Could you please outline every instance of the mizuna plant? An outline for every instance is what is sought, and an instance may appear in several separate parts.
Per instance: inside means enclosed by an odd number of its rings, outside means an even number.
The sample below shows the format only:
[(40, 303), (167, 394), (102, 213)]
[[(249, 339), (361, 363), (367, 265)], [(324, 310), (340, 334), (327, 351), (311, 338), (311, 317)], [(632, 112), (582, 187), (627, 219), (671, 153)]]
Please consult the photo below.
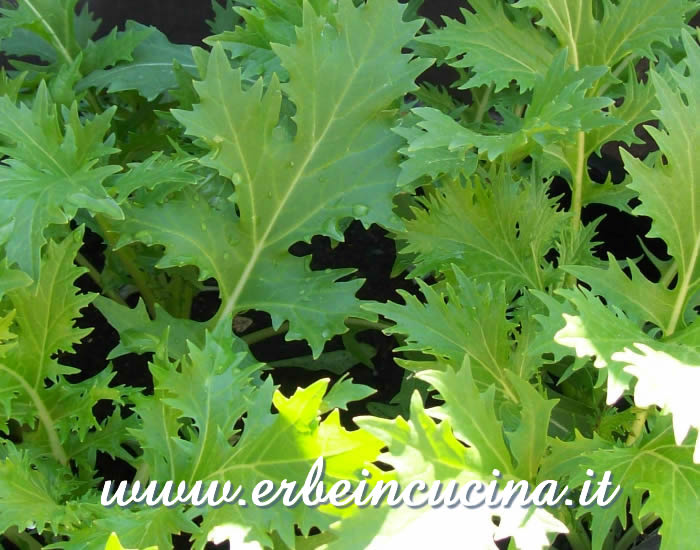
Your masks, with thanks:
[[(96, 40), (97, 20), (74, 0), (20, 0), (0, 8), (0, 39), (11, 68), (0, 77), (0, 541), (12, 548), (119, 549), (229, 541), (231, 548), (314, 549), (482, 548), (627, 550), (644, 534), (659, 531), (662, 549), (692, 548), (697, 540), (700, 464), (700, 268), (699, 133), (700, 47), (690, 21), (699, 8), (692, 0), (472, 0), (459, 19), (439, 27), (418, 17), (421, 0), (402, 5), (394, 0), (250, 0), (215, 4), (207, 48), (172, 44), (159, 30), (133, 22)], [(251, 489), (261, 479), (303, 482), (317, 457), (325, 457), (325, 482), (363, 479), (363, 467), (374, 481), (486, 481), (539, 483), (548, 479), (570, 486), (572, 499), (608, 470), (621, 493), (607, 506), (433, 508), (332, 506), (106, 507), (99, 504), (103, 480), (225, 482)], [(352, 269), (312, 269), (311, 256), (299, 257), (298, 245), (320, 235), (338, 244), (352, 221), (385, 229), (398, 245), (394, 274), (408, 277), (417, 290), (385, 303), (356, 297), (363, 282)], [(371, 401), (376, 388), (352, 382), (347, 371), (374, 355), (356, 336), (366, 330), (395, 335), (403, 380), (391, 402)], [(311, 354), (291, 363), (334, 373), (286, 394), (274, 385), (281, 372), (257, 359), (249, 347), (280, 333), (308, 344)], [(650, 223), (641, 258), (616, 257), (609, 251), (601, 209)], [(103, 322), (97, 309), (120, 337), (107, 359), (84, 353), (92, 328)], [(602, 152), (619, 146), (623, 173), (598, 180), (588, 168)], [(450, 91), (418, 78), (434, 63), (458, 75)], [(249, 311), (268, 314), (271, 326), (242, 336)], [(645, 129), (658, 149), (643, 156), (630, 153)], [(339, 411), (362, 399), (371, 415), (352, 416)], [(114, 363), (147, 353), (147, 372), (136, 363)], [(194, 314), (202, 297), (215, 305), (207, 315)]]

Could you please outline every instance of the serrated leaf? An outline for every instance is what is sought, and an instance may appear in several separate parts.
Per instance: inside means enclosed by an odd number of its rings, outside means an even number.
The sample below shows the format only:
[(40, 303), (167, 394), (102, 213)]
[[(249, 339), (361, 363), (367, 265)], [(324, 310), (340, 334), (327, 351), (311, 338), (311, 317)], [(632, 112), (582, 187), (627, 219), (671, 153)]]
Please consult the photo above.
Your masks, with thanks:
[(643, 142), (635, 135), (635, 127), (654, 118), (653, 112), (659, 105), (657, 95), (653, 85), (646, 83), (637, 80), (636, 74), (631, 74), (623, 86), (624, 98), (622, 105), (610, 105), (609, 110), (611, 124), (593, 129), (586, 134), (586, 157), (598, 152), (605, 143), (612, 141), (620, 141), (630, 145)]
[[(445, 364), (441, 370), (423, 371), (419, 376), (438, 388), (445, 401), (439, 416), (442, 420), (438, 425), (431, 417), (436, 415), (435, 409), (425, 410), (417, 392), (412, 396), (410, 419), (383, 420), (365, 417), (355, 420), (359, 425), (384, 440), (389, 450), (380, 457), (382, 461), (392, 466), (400, 483), (421, 479), (429, 488), (436, 479), (445, 484), (451, 479), (463, 483), (467, 480), (489, 480), (492, 468), (498, 468), (503, 476), (511, 480), (513, 471), (510, 455), (504, 444), (501, 427), (494, 417), (492, 390), (479, 394), (470, 374), (469, 360), (457, 371)], [(498, 548), (493, 541), (513, 537), (516, 548), (539, 549), (549, 547), (551, 543), (547, 533), (565, 532), (566, 528), (543, 509), (525, 519), (526, 509), (493, 505), (467, 508), (458, 505), (453, 507), (389, 508), (366, 508), (333, 526), (330, 531), (337, 536), (330, 547), (349, 550), (353, 548), (395, 549), (422, 544), (438, 544), (449, 548), (468, 531), (471, 545), (480, 548)], [(499, 529), (494, 525), (492, 516), (500, 516)], [(467, 449), (462, 443), (470, 445)]]
[(399, 127), (394, 130), (407, 140), (410, 146), (399, 151), (407, 157), (401, 165), (401, 174), (397, 182), (400, 188), (412, 183), (419, 184), (421, 179), (427, 176), (434, 181), (444, 175), (452, 179), (457, 179), (461, 176), (467, 178), (473, 174), (477, 166), (478, 159), (475, 153), (462, 150), (451, 150), (446, 146), (428, 147), (412, 150), (411, 145), (412, 141), (420, 137), (423, 132), (414, 127)]
[[(159, 269), (193, 264), (199, 268), (199, 280), (205, 280), (213, 276), (219, 284), (219, 291), (222, 296), (232, 295), (255, 250), (251, 242), (241, 234), (234, 207), (229, 201), (216, 210), (194, 192), (185, 194), (186, 200), (169, 200), (165, 205), (151, 204), (141, 207), (126, 207), (127, 217), (126, 222), (114, 226), (121, 234), (117, 247), (136, 241), (149, 245), (159, 244), (165, 246), (165, 253), (156, 265)], [(255, 268), (239, 297), (236, 312), (259, 308), (271, 314), (274, 328), (279, 328), (285, 320), (290, 320), (290, 328), (286, 335), (289, 340), (302, 338), (308, 340), (315, 358), (319, 355), (325, 342), (333, 336), (347, 331), (343, 320), (349, 315), (366, 317), (354, 295), (361, 285), (361, 280), (336, 284), (336, 280), (353, 272), (349, 269), (311, 271), (306, 262), (281, 251), (272, 250), (256, 259)], [(152, 335), (160, 336), (157, 326), (146, 329)], [(219, 318), (224, 315), (222, 305), (218, 314)], [(222, 235), (229, 238), (222, 243)]]
[(595, 356), (594, 366), (598, 368), (606, 368), (608, 381), (607, 388), (607, 404), (614, 404), (630, 386), (633, 377), (624, 370), (624, 365), (611, 359), (615, 353), (636, 342), (651, 342), (650, 338), (643, 333), (638, 325), (632, 321), (619, 310), (614, 311), (608, 308), (588, 291), (583, 290), (577, 291), (561, 290), (557, 293), (565, 297), (577, 307), (577, 315), (562, 314), (566, 325), (556, 333), (555, 340), (558, 344), (574, 348), (578, 357)]
[(557, 403), (557, 400), (547, 400), (531, 385), (521, 377), (507, 370), (506, 374), (517, 393), (519, 400), (519, 423), (514, 430), (506, 432), (510, 450), (516, 461), (518, 466), (513, 470), (521, 479), (535, 480), (547, 447), (547, 438), (552, 410)]
[(198, 178), (193, 172), (194, 162), (192, 158), (184, 156), (166, 156), (160, 150), (141, 162), (128, 164), (128, 171), (114, 175), (105, 182), (118, 203), (121, 204), (128, 200), (132, 194), (141, 189), (151, 191), (161, 186), (158, 194), (151, 194), (147, 197), (156, 202), (160, 202), (169, 194), (173, 193), (189, 185), (193, 185), (198, 182)]
[[(273, 44), (280, 44), (289, 45), (294, 43), (296, 39), (295, 28), (302, 26), (304, 21), (304, 10), (307, 3), (302, 0), (283, 0), (279, 1), (264, 0), (253, 3), (245, 3), (248, 7), (236, 6), (231, 9), (234, 19), (227, 16), (229, 23), (236, 23), (240, 21), (244, 25), (224, 29), (220, 34), (206, 38), (206, 42), (212, 45), (217, 42), (226, 42), (244, 44), (263, 49), (271, 49)], [(318, 15), (327, 19), (334, 24), (335, 20), (334, 16), (338, 9), (338, 2), (333, 0), (312, 0), (308, 3)], [(225, 13), (220, 6), (219, 10), (215, 10), (218, 19)]]
[[(80, 317), (80, 310), (91, 302), (95, 295), (77, 294), (72, 282), (86, 270), (73, 265), (73, 261), (82, 240), (82, 229), (78, 229), (59, 244), (50, 241), (39, 280), (29, 288), (19, 288), (7, 293), (17, 313), (17, 325), (18, 345), (15, 351), (0, 364), (0, 375), (4, 408), (10, 416), (32, 424), (38, 416), (41, 430), (45, 430), (53, 456), (63, 463), (67, 460), (57, 430), (56, 419), (47, 407), (51, 401), (52, 389), (45, 386), (45, 378), (58, 383), (60, 375), (75, 373), (76, 369), (59, 364), (54, 355), (60, 351), (72, 353), (73, 347), (92, 329), (78, 329), (73, 326), (74, 319)], [(91, 424), (91, 415), (81, 421)]]
[[(105, 546), (104, 550), (132, 550), (122, 547), (121, 543), (117, 534), (113, 532), (110, 535), (108, 540)], [(143, 550), (157, 550), (157, 546), (151, 546)]]
[(228, 31), (233, 30), (234, 26), (242, 20), (234, 8), (234, 4), (233, 0), (225, 0), (224, 6), (217, 0), (212, 0), (211, 2), (214, 15), (214, 19), (205, 21), (214, 35)]
[[(456, 67), (471, 67), (475, 74), (460, 88), (471, 88), (493, 83), (496, 92), (509, 86), (514, 79), (523, 91), (530, 89), (535, 85), (538, 75), (543, 76), (552, 62), (556, 45), (547, 35), (532, 26), (527, 15), (498, 0), (477, 0), (469, 3), (476, 13), (461, 9), (465, 24), (451, 19), (446, 19), (446, 26), (419, 38), (421, 42), (449, 48), (448, 63)], [(518, 47), (512, 48), (515, 43)]]
[(447, 146), (450, 150), (467, 149), (475, 147), (492, 161), (504, 154), (508, 159), (519, 160), (540, 148), (547, 149), (550, 145), (572, 142), (577, 131), (588, 131), (618, 122), (601, 110), (613, 103), (612, 99), (604, 97), (590, 97), (586, 94), (595, 81), (605, 73), (605, 67), (585, 67), (578, 69), (566, 63), (566, 52), (562, 51), (554, 57), (546, 73), (536, 77), (531, 103), (522, 119), (517, 118), (513, 122), (515, 126), (505, 133), (501, 127), (480, 129), (463, 126), (443, 113), (428, 107), (417, 108), (412, 111), (422, 119), (417, 125), (425, 131), (423, 136), (412, 141), (409, 151), (430, 147)]
[[(34, 390), (43, 388), (44, 378), (55, 379), (58, 375), (72, 373), (74, 369), (60, 365), (51, 357), (59, 351), (73, 352), (73, 346), (89, 333), (91, 329), (78, 329), (73, 327), (73, 319), (80, 317), (80, 310), (93, 300), (95, 294), (77, 294), (73, 283), (86, 269), (74, 266), (73, 261), (81, 242), (83, 230), (77, 230), (59, 244), (50, 241), (46, 259), (43, 263), (43, 272), (37, 282), (29, 288), (19, 288), (8, 293), (17, 314), (17, 331), (21, 344), (18, 351), (18, 372)], [(55, 285), (56, 281), (61, 281), (62, 285)]]
[[(122, 61), (111, 68), (93, 71), (78, 82), (75, 91), (81, 91), (89, 88), (104, 89), (111, 93), (129, 90), (135, 90), (148, 101), (152, 101), (160, 94), (178, 85), (172, 62), (177, 61), (181, 67), (193, 73), (197, 71), (189, 46), (172, 44), (162, 32), (133, 21), (128, 21), (126, 27), (129, 39), (123, 39), (128, 46), (147, 31), (151, 32), (134, 47), (131, 61)], [(128, 60), (128, 56), (121, 58)]]
[(359, 401), (375, 393), (375, 389), (366, 385), (353, 383), (345, 374), (341, 379), (334, 383), (324, 398), (321, 413), (335, 409), (340, 409), (347, 410), (348, 402)]
[[(575, 487), (590, 479), (585, 473), (586, 469), (591, 469), (599, 476), (606, 471), (612, 472), (613, 487), (618, 484), (621, 489), (617, 499), (606, 507), (595, 506), (589, 509), (592, 516), (593, 548), (599, 550), (615, 519), (619, 519), (623, 526), (627, 525), (627, 505), (636, 525), (647, 513), (654, 513), (662, 519), (663, 523), (660, 529), (662, 550), (668, 550), (694, 544), (697, 534), (694, 522), (690, 521), (687, 511), (696, 509), (699, 496), (700, 478), (700, 467), (692, 462), (692, 444), (675, 445), (670, 420), (666, 418), (659, 418), (653, 431), (634, 447), (612, 447), (595, 449), (595, 443), (586, 451), (577, 446), (576, 454), (571, 454), (573, 461), (569, 463), (572, 476), (568, 485)], [(642, 505), (645, 491), (649, 491), (649, 495)], [(586, 508), (580, 508), (580, 515), (587, 512)]]
[(398, 291), (406, 303), (402, 306), (394, 303), (373, 303), (362, 306), (397, 322), (394, 326), (384, 330), (385, 334), (406, 334), (406, 343), (395, 351), (419, 351), (459, 363), (468, 355), (473, 361), (474, 377), (483, 388), (493, 385), (507, 397), (516, 400), (515, 393), (503, 371), (508, 368), (512, 342), (509, 336), (515, 325), (506, 318), (507, 303), (502, 286), (494, 290), (489, 286), (478, 286), (455, 266), (454, 270), (456, 281), (455, 285), (446, 284), (443, 292), (439, 292), (419, 279), (417, 281), (426, 300), (425, 305), (405, 291)]
[(81, 122), (76, 103), (66, 114), (62, 122), (43, 82), (39, 88), (32, 109), (23, 104), (17, 105), (7, 96), (0, 97), (0, 134), (11, 143), (0, 148), (0, 152), (10, 156), (0, 167), (0, 202), (2, 209), (0, 225), (15, 222), (6, 247), (7, 258), (36, 280), (39, 275), (39, 262), (41, 249), (45, 242), (44, 231), (52, 224), (67, 224), (75, 215), (79, 208), (84, 208), (93, 213), (101, 213), (113, 218), (123, 218), (122, 210), (108, 195), (102, 185), (103, 179), (119, 170), (117, 166), (96, 164), (115, 151), (109, 144), (103, 141), (116, 108), (110, 109), (88, 121)]
[[(161, 356), (152, 364), (157, 400), (143, 396), (136, 400), (136, 411), (143, 419), (142, 428), (131, 431), (144, 449), (144, 458), (151, 467), (154, 479), (186, 480), (189, 484), (200, 479), (206, 482), (227, 480), (249, 492), (262, 479), (272, 479), (278, 487), (283, 479), (303, 481), (315, 460), (322, 455), (326, 460), (325, 480), (331, 481), (342, 478), (355, 479), (357, 468), (376, 457), (382, 443), (362, 431), (349, 432), (341, 428), (337, 409), (321, 422), (318, 416), (327, 411), (323, 400), (329, 380), (322, 380), (288, 398), (276, 393), (269, 378), (261, 385), (254, 383), (252, 375), (263, 367), (240, 347), (227, 324), (220, 324), (207, 338), (203, 347), (190, 346), (190, 352), (179, 364), (170, 364)], [(202, 545), (215, 527), (226, 523), (250, 528), (251, 539), (269, 545), (269, 532), (276, 531), (288, 545), (293, 543), (295, 522), (306, 532), (313, 526), (327, 525), (331, 518), (322, 510), (300, 506), (290, 509), (279, 504), (267, 508), (228, 506), (201, 510), (204, 516), (201, 530), (195, 534), (196, 543)], [(243, 430), (238, 429), (238, 421), (245, 415)], [(269, 412), (274, 404), (277, 414)]]
[[(229, 278), (217, 277), (224, 300), (221, 316), (252, 307), (268, 310), (272, 315), (275, 328), (285, 319), (290, 319), (289, 338), (302, 337), (310, 342), (315, 355), (330, 335), (345, 332), (341, 316), (353, 310), (355, 282), (338, 285), (329, 284), (348, 273), (340, 271), (311, 276), (296, 259), (296, 269), (286, 250), (296, 242), (320, 233), (342, 241), (339, 223), (346, 218), (359, 218), (366, 226), (375, 222), (390, 228), (398, 223), (391, 202), (398, 169), (395, 150), (400, 138), (390, 131), (395, 116), (386, 108), (414, 86), (413, 81), (427, 63), (411, 63), (400, 48), (411, 39), (419, 24), (400, 22), (401, 7), (381, 0), (356, 8), (347, 0), (338, 5), (343, 26), (337, 31), (307, 5), (295, 45), (274, 47), (291, 79), (281, 90), (274, 79), (264, 94), (261, 80), (246, 90), (242, 89), (240, 71), (232, 69), (220, 45), (210, 55), (205, 79), (195, 85), (201, 99), (192, 112), (172, 111), (177, 119), (185, 125), (189, 134), (199, 137), (213, 151), (201, 160), (233, 180), (236, 186), (235, 200), (241, 214), (238, 222), (234, 216), (222, 221), (228, 230), (216, 233), (230, 235), (242, 245), (225, 253), (231, 255)], [(308, 306), (296, 302), (314, 279), (320, 292), (334, 294), (321, 309), (322, 322), (313, 321), (318, 293), (309, 293), (311, 300)], [(282, 91), (296, 104), (294, 137), (279, 122)], [(326, 94), (309, 94), (310, 87), (319, 86), (322, 78), (326, 88)], [(285, 272), (284, 281), (269, 283), (267, 277), (274, 277)]]
[(542, 16), (536, 24), (548, 27), (556, 36), (561, 44), (569, 48), (569, 59), (578, 67), (589, 65), (602, 65), (612, 67), (629, 55), (653, 57), (652, 44), (657, 43), (668, 44), (671, 38), (678, 35), (684, 26), (684, 15), (692, 9), (692, 0), (648, 0), (626, 1), (615, 3), (611, 0), (602, 0), (602, 14), (594, 0), (519, 0), (514, 6), (518, 8), (534, 7)]
[(117, 31), (116, 26), (109, 34), (96, 41), (89, 40), (83, 50), (83, 58), (80, 68), (83, 75), (88, 75), (94, 71), (104, 69), (123, 61), (133, 61), (134, 49), (153, 32), (153, 28), (143, 28), (139, 30), (133, 28), (123, 31)]
[(448, 183), (419, 201), (421, 206), (411, 210), (414, 219), (405, 221), (406, 230), (396, 236), (407, 243), (401, 250), (401, 254), (414, 254), (411, 276), (418, 277), (433, 273), (447, 272), (452, 262), (479, 283), (505, 284), (507, 296), (511, 296), (524, 287), (542, 289), (550, 285), (554, 275), (552, 267), (543, 258), (555, 243), (568, 219), (567, 214), (555, 210), (556, 201), (548, 197), (544, 186), (528, 180), (515, 181), (506, 173), (494, 173), (489, 183), (475, 176), (464, 185), (458, 182)]
[(150, 320), (143, 301), (139, 301), (134, 309), (130, 309), (102, 296), (98, 296), (95, 300), (94, 305), (105, 317), (111, 326), (115, 328), (120, 334), (119, 344), (109, 352), (107, 359), (112, 359), (130, 353), (140, 353), (154, 352), (159, 349), (167, 330), (168, 337), (167, 342), (169, 351), (173, 357), (178, 358), (187, 353), (187, 341), (198, 345), (204, 342), (204, 332), (202, 324), (191, 320), (174, 318), (165, 310), (156, 303), (155, 307), (156, 319)]
[(652, 322), (666, 332), (669, 326), (676, 296), (675, 292), (664, 287), (660, 284), (649, 281), (639, 270), (634, 261), (626, 262), (631, 274), (631, 278), (625, 274), (612, 254), (608, 253), (607, 269), (583, 265), (577, 266), (564, 266), (563, 269), (579, 278), (590, 286), (594, 294), (602, 296), (611, 301), (622, 310), (641, 327), (644, 322)]
[(2, 16), (0, 26), (0, 38), (9, 37), (16, 28), (28, 30), (40, 37), (56, 51), (57, 56), (68, 63), (72, 63), (75, 57), (79, 52), (79, 46), (75, 38), (75, 8), (78, 0), (22, 0), (15, 9), (0, 9)]
[[(700, 425), (700, 407), (693, 392), (687, 393), (690, 388), (695, 388), (700, 370), (700, 356), (697, 347), (655, 340), (641, 331), (641, 327), (627, 318), (619, 309), (616, 314), (588, 292), (558, 291), (575, 305), (578, 311), (578, 316), (563, 315), (567, 325), (554, 335), (557, 343), (575, 348), (577, 356), (595, 356), (594, 367), (606, 368), (608, 380), (607, 404), (614, 404), (631, 385), (634, 376), (638, 378), (635, 388), (635, 403), (642, 409), (656, 403), (674, 415), (674, 423), (679, 444), (685, 439), (690, 428)], [(696, 451), (696, 459), (700, 460), (700, 451)]]
[(45, 546), (46, 549), (85, 550), (104, 550), (113, 533), (119, 533), (120, 540), (129, 548), (142, 549), (155, 548), (159, 549), (172, 548), (172, 534), (198, 532), (198, 526), (186, 517), (182, 507), (170, 507), (160, 506), (152, 508), (122, 508), (115, 506), (107, 509), (102, 507), (89, 524), (83, 523), (80, 528), (69, 531), (70, 540)]
[(35, 527), (40, 531), (52, 527), (56, 530), (77, 521), (79, 519), (70, 508), (62, 505), (60, 492), (42, 472), (32, 467), (31, 461), (27, 454), (5, 439), (0, 460), (0, 532), (4, 532), (12, 526), (16, 526), (21, 530)]
[(675, 90), (653, 70), (650, 76), (658, 95), (661, 108), (656, 113), (665, 130), (647, 127), (648, 131), (664, 154), (666, 162), (659, 158), (653, 166), (648, 166), (623, 151), (622, 155), (625, 165), (633, 180), (629, 186), (638, 193), (642, 204), (634, 210), (634, 214), (652, 217), (652, 226), (648, 235), (663, 239), (678, 268), (678, 282), (674, 290), (675, 302), (665, 327), (670, 336), (683, 322), (682, 314), (689, 298), (700, 289), (700, 203), (695, 192), (699, 184), (700, 162), (694, 146), (700, 139), (700, 120), (696, 106), (700, 103), (700, 88), (697, 83), (700, 76), (700, 48), (688, 32), (683, 32), (683, 40), (687, 55), (685, 63), (688, 74), (679, 70), (672, 70), (669, 75), (679, 88)]

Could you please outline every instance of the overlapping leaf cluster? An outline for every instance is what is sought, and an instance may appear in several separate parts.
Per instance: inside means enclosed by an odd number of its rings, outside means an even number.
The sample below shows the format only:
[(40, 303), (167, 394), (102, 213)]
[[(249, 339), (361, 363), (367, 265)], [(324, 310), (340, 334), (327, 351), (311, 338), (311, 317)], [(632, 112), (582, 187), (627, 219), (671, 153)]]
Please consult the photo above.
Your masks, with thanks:
[[(210, 540), (248, 548), (386, 549), (425, 546), (495, 548), (498, 540), (526, 550), (565, 544), (577, 549), (630, 548), (639, 532), (658, 528), (664, 548), (692, 548), (698, 534), (692, 516), (700, 494), (700, 321), (700, 239), (699, 162), (700, 46), (688, 22), (698, 9), (691, 0), (471, 0), (461, 17), (438, 27), (415, 17), (421, 1), (269, 0), (215, 2), (208, 49), (173, 44), (160, 31), (133, 22), (96, 40), (97, 21), (74, 0), (23, 0), (0, 8), (0, 41), (13, 69), (0, 74), (0, 534), (22, 548), (170, 548), (176, 534), (188, 534), (199, 549)], [(261, 479), (303, 481), (318, 455), (326, 457), (326, 480), (359, 479), (361, 469), (397, 482), (492, 480), (495, 468), (506, 482), (556, 480), (577, 491), (593, 472), (611, 471), (622, 493), (609, 507), (516, 508), (299, 507), (102, 507), (98, 501), (106, 457), (129, 468), (128, 481), (227, 481), (250, 490)], [(322, 378), (286, 397), (233, 328), (252, 310), (268, 314), (272, 325), (259, 338), (285, 331), (287, 340), (305, 340), (312, 354), (294, 363), (341, 374), (373, 354), (353, 339), (358, 326), (397, 336), (403, 384), (391, 403), (373, 403), (350, 431), (337, 411), (375, 392), (343, 376), (331, 386)], [(311, 258), (291, 254), (294, 245), (322, 235), (338, 243), (352, 220), (386, 229), (399, 245), (394, 273), (406, 272), (418, 291), (400, 292), (403, 303), (361, 302), (353, 269), (311, 270)], [(651, 221), (644, 260), (600, 254), (599, 219), (585, 223), (584, 209), (600, 205)], [(80, 351), (91, 339), (86, 313), (97, 309), (119, 335), (109, 360), (132, 354), (150, 354), (147, 373), (85, 367)], [(451, 67), (472, 101), (464, 105), (444, 88), (414, 82), (433, 62)], [(613, 145), (620, 146), (625, 178), (595, 181), (588, 163)], [(629, 152), (642, 124), (659, 149), (640, 160)], [(216, 294), (220, 300), (207, 321), (194, 314), (195, 299)], [(324, 351), (335, 335), (342, 335), (346, 350)]]

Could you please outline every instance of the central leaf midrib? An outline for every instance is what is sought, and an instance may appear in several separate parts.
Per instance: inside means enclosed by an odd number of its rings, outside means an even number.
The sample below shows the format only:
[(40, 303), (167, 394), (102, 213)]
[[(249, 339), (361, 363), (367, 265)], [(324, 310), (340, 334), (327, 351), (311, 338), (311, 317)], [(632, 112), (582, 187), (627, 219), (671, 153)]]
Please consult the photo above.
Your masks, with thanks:
[[(369, 46), (374, 42), (374, 36), (366, 40), (367, 47), (352, 70), (323, 130), (309, 149), (304, 159), (301, 163), (286, 192), (272, 216), (265, 231), (259, 241), (255, 243), (252, 254), (241, 275), (232, 293), (218, 316), (219, 321), (224, 320), (232, 314), (252, 272), (266, 246), (266, 242), (279, 217), (303, 176), (306, 168), (313, 158), (319, 146), (336, 120), (337, 114), (356, 78), (363, 61), (371, 50)], [(373, 35), (376, 31), (376, 27), (372, 27)]]

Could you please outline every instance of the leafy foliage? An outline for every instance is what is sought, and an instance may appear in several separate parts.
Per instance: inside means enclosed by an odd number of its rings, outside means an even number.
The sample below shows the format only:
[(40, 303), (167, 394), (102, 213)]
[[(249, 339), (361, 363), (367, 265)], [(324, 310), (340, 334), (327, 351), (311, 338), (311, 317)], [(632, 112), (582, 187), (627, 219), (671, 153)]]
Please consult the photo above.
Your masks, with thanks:
[[(212, 33), (199, 47), (171, 43), (161, 31), (132, 21), (98, 38), (98, 21), (74, 0), (18, 0), (0, 6), (0, 45), (9, 65), (0, 75), (0, 543), (22, 548), (100, 549), (169, 548), (187, 537), (196, 549), (212, 542), (253, 549), (387, 549), (435, 545), (452, 549), (462, 539), (472, 548), (628, 550), (642, 533), (659, 532), (663, 550), (694, 547), (700, 472), (700, 236), (699, 165), (700, 46), (688, 23), (698, 8), (691, 0), (471, 0), (458, 19), (425, 23), (421, 0), (249, 0), (213, 2)], [(524, 508), (499, 504), (478, 507), (304, 506), (102, 506), (102, 482), (228, 482), (249, 492), (260, 480), (301, 485), (319, 455), (325, 457), (325, 485), (342, 480), (384, 483), (492, 481), (497, 468), (504, 483), (555, 481), (569, 486), (572, 505)], [(352, 225), (397, 243), (393, 274), (400, 279), (398, 299), (387, 300), (361, 278), (354, 263), (323, 261), (317, 251), (350, 239)], [(646, 223), (640, 253), (618, 254), (606, 225), (615, 209), (628, 221)], [(621, 489), (606, 507), (575, 505), (595, 476), (607, 471)], [(433, 63), (457, 76), (448, 88), (418, 79)], [(597, 159), (617, 154), (622, 161), (610, 174), (596, 174)], [(396, 362), (381, 348), (393, 337)], [(617, 230), (631, 241), (630, 222)], [(294, 346), (277, 349), (282, 336)]]

